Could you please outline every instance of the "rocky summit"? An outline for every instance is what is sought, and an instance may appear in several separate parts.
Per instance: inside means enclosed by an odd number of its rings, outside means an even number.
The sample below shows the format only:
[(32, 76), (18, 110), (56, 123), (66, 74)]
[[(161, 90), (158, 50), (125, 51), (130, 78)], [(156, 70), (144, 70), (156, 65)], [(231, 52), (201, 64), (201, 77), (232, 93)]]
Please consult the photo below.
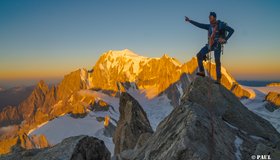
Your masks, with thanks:
[(263, 154), (270, 155), (272, 159), (279, 159), (280, 147), (280, 135), (272, 126), (269, 122), (256, 115), (247, 109), (240, 102), (238, 98), (224, 87), (216, 84), (209, 78), (205, 78), (197, 77), (185, 91), (184, 95), (181, 100), (181, 104), (172, 111), (170, 115), (165, 118), (158, 126), (156, 130), (144, 143), (141, 148), (136, 148), (123, 151), (118, 159), (145, 160), (178, 160), (193, 159), (206, 160), (211, 159), (216, 160), (229, 159), (227, 160), (244, 159), (250, 159), (252, 155)]
[[(250, 111), (242, 104), (238, 98), (224, 87), (220, 85), (215, 85), (210, 79), (198, 77), (187, 89), (182, 99), (183, 102), (186, 101), (194, 102), (206, 107), (216, 115), (232, 125), (237, 127), (251, 134), (265, 138), (273, 141), (279, 138), (279, 134), (273, 126), (267, 121)], [(269, 130), (271, 132), (266, 132)]]

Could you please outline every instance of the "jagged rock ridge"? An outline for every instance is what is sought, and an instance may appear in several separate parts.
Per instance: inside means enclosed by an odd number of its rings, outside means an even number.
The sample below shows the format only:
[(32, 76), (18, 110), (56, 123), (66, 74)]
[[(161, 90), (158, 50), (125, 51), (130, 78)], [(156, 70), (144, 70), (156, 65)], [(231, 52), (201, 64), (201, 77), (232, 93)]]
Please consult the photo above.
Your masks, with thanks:
[(279, 158), (280, 148), (280, 134), (272, 126), (269, 122), (254, 114), (241, 104), (239, 100), (232, 93), (222, 86), (216, 84), (211, 80), (207, 78), (203, 78), (197, 77), (186, 90), (180, 105), (173, 110), (171, 114), (164, 119), (158, 126), (156, 130), (144, 144), (141, 148), (125, 151), (121, 155), (123, 159), (140, 160), (160, 160), (171, 159), (175, 160), (190, 159), (250, 159), (251, 155), (268, 154), (273, 158)]
[(149, 121), (145, 112), (141, 106), (139, 104), (132, 96), (125, 92), (124, 91), (121, 95), (120, 100), (120, 118), (117, 124), (117, 126), (113, 139), (115, 146), (114, 154), (118, 154), (125, 150), (129, 149), (133, 149), (136, 145), (140, 136), (143, 134), (148, 133), (153, 133), (153, 131)]

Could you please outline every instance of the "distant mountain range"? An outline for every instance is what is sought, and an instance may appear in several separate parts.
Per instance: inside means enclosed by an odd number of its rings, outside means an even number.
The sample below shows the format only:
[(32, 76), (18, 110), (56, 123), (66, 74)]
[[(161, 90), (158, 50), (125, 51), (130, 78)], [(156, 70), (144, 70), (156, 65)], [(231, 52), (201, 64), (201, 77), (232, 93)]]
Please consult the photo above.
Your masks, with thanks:
[(8, 89), (4, 89), (0, 88), (0, 110), (6, 106), (10, 105), (11, 106), (16, 106), (18, 105), (29, 96), (35, 87), (36, 86), (27, 86), (29, 87), (22, 86), (18, 86), (20, 87), (15, 87)]
[(280, 81), (259, 81), (247, 80), (237, 80), (238, 83), (242, 85), (249, 86), (257, 87), (261, 87), (269, 85), (276, 84), (276, 82), (278, 82), (280, 85)]

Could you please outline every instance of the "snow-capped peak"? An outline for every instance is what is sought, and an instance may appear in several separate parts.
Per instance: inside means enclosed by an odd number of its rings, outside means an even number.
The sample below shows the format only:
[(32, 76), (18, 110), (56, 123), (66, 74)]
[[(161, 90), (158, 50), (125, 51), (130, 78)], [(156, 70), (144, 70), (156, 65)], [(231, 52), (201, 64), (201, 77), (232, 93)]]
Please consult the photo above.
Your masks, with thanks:
[(110, 51), (105, 53), (106, 55), (111, 57), (112, 58), (122, 57), (133, 58), (140, 58), (138, 57), (142, 58), (146, 58), (148, 57), (144, 57), (139, 55), (132, 51), (128, 49), (123, 49), (125, 50), (110, 50)]
[(163, 59), (167, 59), (175, 65), (178, 66), (182, 66), (182, 65), (177, 59), (170, 57), (166, 54), (165, 54), (160, 58)]
[(154, 58), (141, 56), (134, 52), (128, 49), (123, 49), (125, 50), (110, 50), (102, 55), (98, 62), (102, 64), (102, 65), (97, 66), (103, 69), (106, 68), (108, 69), (113, 68), (117, 66), (127, 66), (123, 68), (125, 68), (129, 69), (131, 65), (133, 65), (134, 73), (139, 71), (138, 69), (140, 65), (140, 63), (143, 65), (148, 63), (149, 61), (153, 59), (156, 60), (166, 60), (172, 63), (177, 66), (181, 66), (182, 65), (179, 61), (174, 58), (170, 57), (166, 54), (165, 54), (160, 58)]
[[(132, 51), (128, 49), (123, 49), (125, 50), (117, 50), (119, 51), (111, 50), (109, 51), (104, 53), (95, 66), (99, 68), (98, 69), (110, 71), (112, 68), (117, 68), (118, 72), (118, 74), (121, 72), (126, 72), (130, 77), (130, 74), (135, 74), (137, 75), (139, 73), (140, 63), (146, 63), (152, 58), (141, 56)], [(132, 71), (130, 70), (132, 67)], [(130, 72), (132, 73), (127, 73)]]
[[(164, 87), (161, 86), (169, 86), (169, 84), (161, 84), (163, 85), (155, 84), (151, 85), (149, 81), (161, 81), (162, 83), (166, 82), (162, 78), (169, 78), (164, 75), (172, 75), (172, 79), (177, 80), (180, 76), (182, 72), (181, 68), (182, 66), (179, 61), (174, 58), (170, 57), (166, 54), (159, 58), (141, 56), (128, 49), (118, 51), (110, 50), (102, 54), (102, 55), (97, 62), (93, 68), (92, 77), (94, 77), (90, 82), (92, 83), (92, 87), (107, 89), (112, 90), (117, 90), (116, 82), (134, 82), (138, 83), (139, 80), (143, 82), (141, 86), (144, 88), (157, 88), (159, 86), (163, 88), (159, 90), (161, 91)], [(173, 82), (173, 80), (168, 80), (168, 82)], [(158, 89), (153, 89), (153, 91), (156, 90)]]

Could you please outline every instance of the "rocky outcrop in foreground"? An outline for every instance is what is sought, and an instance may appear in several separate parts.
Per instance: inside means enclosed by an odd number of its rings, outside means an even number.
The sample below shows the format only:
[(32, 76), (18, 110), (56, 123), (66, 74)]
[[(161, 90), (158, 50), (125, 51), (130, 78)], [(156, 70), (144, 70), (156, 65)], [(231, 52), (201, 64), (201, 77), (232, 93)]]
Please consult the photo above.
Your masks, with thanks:
[(18, 146), (14, 146), (13, 152), (7, 155), (1, 156), (0, 155), (0, 160), (43, 160), (41, 159), (48, 160), (103, 160), (109, 160), (111, 159), (111, 155), (109, 151), (106, 147), (103, 141), (98, 139), (94, 137), (84, 136), (74, 136), (76, 137), (71, 137), (64, 140), (60, 143), (52, 147), (44, 149), (38, 149), (26, 150)]
[(129, 149), (122, 152), (120, 159), (143, 160), (174, 160), (197, 159), (206, 160), (211, 159), (220, 160), (225, 159), (229, 160), (242, 159), (251, 159), (251, 156), (259, 154), (266, 155), (270, 155), (272, 159), (280, 159), (280, 134), (272, 126), (269, 122), (256, 115), (241, 104), (238, 98), (224, 87), (216, 84), (206, 76), (205, 78), (197, 77), (187, 89), (181, 101), (181, 105), (175, 108), (158, 126), (156, 130), (140, 148)]
[(189, 101), (194, 102), (203, 106), (213, 113), (215, 116), (219, 117), (225, 121), (238, 128), (243, 130), (250, 134), (274, 141), (280, 138), (279, 134), (273, 126), (267, 121), (252, 112), (245, 107), (236, 96), (229, 91), (223, 86), (214, 84), (211, 79), (198, 77), (187, 89), (182, 99), (183, 102)]
[(118, 154), (125, 150), (130, 149), (134, 149), (134, 148), (137, 144), (138, 140), (142, 141), (143, 139), (139, 137), (143, 136), (148, 133), (153, 133), (152, 126), (151, 128), (150, 123), (145, 112), (138, 102), (130, 95), (128, 93), (124, 92), (121, 94), (120, 101), (120, 105), (119, 109), (120, 113), (120, 117), (114, 134), (113, 140), (115, 144), (114, 154)]

